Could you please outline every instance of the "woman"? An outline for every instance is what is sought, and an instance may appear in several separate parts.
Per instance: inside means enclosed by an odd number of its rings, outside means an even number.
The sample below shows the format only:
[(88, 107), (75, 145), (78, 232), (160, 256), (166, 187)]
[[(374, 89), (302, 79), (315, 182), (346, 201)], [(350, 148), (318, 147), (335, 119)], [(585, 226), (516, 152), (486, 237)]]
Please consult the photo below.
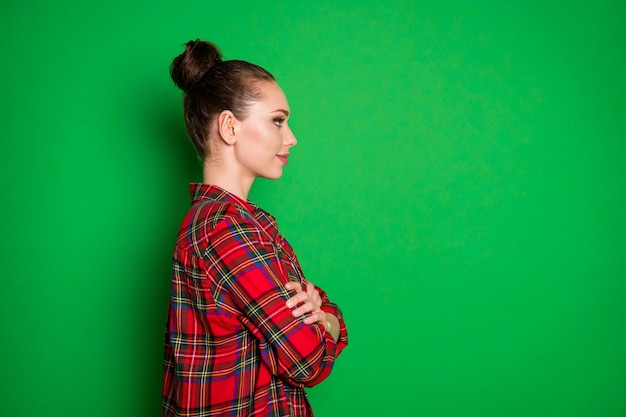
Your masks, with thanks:
[(165, 342), (163, 416), (313, 416), (303, 388), (317, 385), (329, 375), (335, 359), (347, 344), (347, 333), (340, 309), (329, 300), (325, 293), (305, 279), (292, 248), (279, 232), (274, 217), (247, 200), (249, 191), (256, 177), (278, 179), (297, 140), (288, 126), (290, 111), (285, 95), (269, 72), (251, 63), (235, 60), (223, 61), (216, 46), (206, 41), (189, 41), (183, 53), (174, 59), (170, 70), (173, 81), (184, 91), (184, 112), (186, 129), (203, 163), (203, 184), (191, 184), (191, 207), (181, 225), (173, 256), (172, 288)]

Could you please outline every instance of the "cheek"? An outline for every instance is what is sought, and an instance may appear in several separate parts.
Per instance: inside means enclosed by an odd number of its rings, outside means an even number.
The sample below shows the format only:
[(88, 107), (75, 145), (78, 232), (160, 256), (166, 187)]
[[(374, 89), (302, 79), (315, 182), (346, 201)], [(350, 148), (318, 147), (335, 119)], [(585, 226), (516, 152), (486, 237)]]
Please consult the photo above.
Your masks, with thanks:
[(275, 129), (264, 129), (261, 131), (259, 131), (258, 141), (260, 146), (261, 146), (269, 151), (274, 151), (282, 146), (282, 139), (279, 132)]
[(245, 136), (247, 139), (247, 151), (251, 153), (257, 153), (257, 157), (261, 156), (258, 152), (277, 154), (282, 147), (283, 142), (280, 129), (278, 129), (275, 125), (269, 124), (260, 124), (260, 123), (253, 126), (245, 132)]

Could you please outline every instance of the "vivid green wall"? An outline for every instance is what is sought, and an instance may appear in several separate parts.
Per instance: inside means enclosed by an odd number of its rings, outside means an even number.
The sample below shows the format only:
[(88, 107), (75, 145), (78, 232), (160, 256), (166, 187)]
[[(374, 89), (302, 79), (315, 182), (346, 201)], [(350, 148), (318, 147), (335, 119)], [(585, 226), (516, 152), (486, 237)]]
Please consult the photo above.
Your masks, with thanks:
[(350, 342), (329, 380), (309, 392), (317, 416), (519, 416), (616, 417), (626, 415), (626, 47), (626, 4), (621, 1), (398, 1), (394, 2), (132, 1), (82, 2), (9, 0), (0, 5), (1, 88), (2, 282), (0, 364), (0, 415), (8, 417), (155, 416), (160, 414), (161, 349), (168, 291), (170, 255), (179, 222), (188, 205), (187, 182), (201, 179), (199, 166), (183, 130), (179, 93), (168, 78), (168, 65), (188, 39), (205, 38), (220, 44), (226, 57), (250, 60), (272, 70), (288, 95), (293, 112), (292, 126), (300, 141), (280, 182), (259, 181), (250, 198), (276, 215), (284, 233), (295, 247), (308, 277), (327, 290), (342, 307), (350, 330)]

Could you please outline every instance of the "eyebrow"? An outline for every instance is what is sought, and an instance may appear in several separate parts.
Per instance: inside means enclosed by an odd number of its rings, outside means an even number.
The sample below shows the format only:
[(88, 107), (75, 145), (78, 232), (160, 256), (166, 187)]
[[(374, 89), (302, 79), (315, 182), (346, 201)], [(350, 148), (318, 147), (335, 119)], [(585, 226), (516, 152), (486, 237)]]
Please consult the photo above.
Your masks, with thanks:
[(282, 109), (277, 109), (272, 112), (280, 112), (284, 113), (286, 117), (289, 117), (290, 113), (288, 110)]

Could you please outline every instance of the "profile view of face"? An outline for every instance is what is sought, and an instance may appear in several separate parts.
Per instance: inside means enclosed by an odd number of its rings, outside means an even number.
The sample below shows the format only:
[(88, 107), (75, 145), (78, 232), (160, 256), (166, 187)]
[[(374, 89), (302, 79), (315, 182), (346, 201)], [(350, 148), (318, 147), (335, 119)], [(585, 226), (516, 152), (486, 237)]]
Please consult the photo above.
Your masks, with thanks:
[(235, 155), (240, 167), (242, 175), (246, 176), (276, 179), (282, 176), (283, 168), (288, 162), (291, 148), (296, 145), (297, 141), (288, 124), (290, 113), (290, 108), (286, 96), (278, 84), (272, 81), (263, 81), (260, 86), (262, 92), (261, 99), (251, 104), (247, 110), (247, 117), (240, 121), (237, 131), (237, 140), (235, 146)]

